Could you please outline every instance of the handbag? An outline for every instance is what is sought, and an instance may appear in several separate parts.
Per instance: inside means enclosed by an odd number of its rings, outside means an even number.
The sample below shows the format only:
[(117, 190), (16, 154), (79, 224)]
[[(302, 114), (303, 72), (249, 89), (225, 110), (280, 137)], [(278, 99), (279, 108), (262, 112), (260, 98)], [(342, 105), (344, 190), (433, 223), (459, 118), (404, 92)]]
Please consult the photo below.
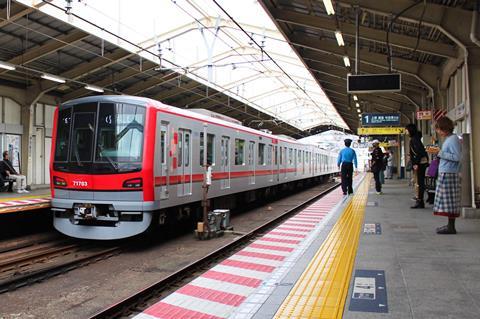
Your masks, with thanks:
[(434, 178), (437, 177), (438, 173), (439, 164), (439, 160), (440, 159), (437, 158), (433, 159), (428, 167), (426, 174), (427, 176), (434, 177)]

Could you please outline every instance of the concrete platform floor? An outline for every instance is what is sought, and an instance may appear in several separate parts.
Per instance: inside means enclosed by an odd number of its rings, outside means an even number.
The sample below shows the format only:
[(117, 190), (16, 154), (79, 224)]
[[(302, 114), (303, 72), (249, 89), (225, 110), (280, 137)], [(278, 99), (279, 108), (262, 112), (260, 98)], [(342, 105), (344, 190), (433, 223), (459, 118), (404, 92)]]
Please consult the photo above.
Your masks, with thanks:
[[(437, 318), (480, 318), (480, 219), (457, 219), (456, 226), (458, 234), (454, 235), (437, 235), (435, 228), (446, 224), (448, 218), (433, 216), (431, 204), (424, 209), (411, 209), (412, 188), (404, 181), (387, 180), (383, 190), (384, 195), (376, 195), (372, 184), (370, 188), (365, 217), (365, 223), (381, 223), (382, 235), (361, 235), (343, 318), (403, 318)], [(353, 275), (357, 269), (385, 270), (389, 313), (356, 312), (348, 310), (352, 293)]]

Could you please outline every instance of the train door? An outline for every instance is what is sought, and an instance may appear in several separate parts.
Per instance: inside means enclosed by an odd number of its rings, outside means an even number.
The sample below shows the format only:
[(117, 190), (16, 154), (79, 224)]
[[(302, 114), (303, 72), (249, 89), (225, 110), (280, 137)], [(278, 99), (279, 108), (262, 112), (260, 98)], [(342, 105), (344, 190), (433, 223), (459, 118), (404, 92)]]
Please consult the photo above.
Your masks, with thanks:
[(221, 141), (221, 170), (222, 174), (221, 183), (221, 189), (225, 189), (230, 188), (230, 177), (231, 172), (230, 167), (230, 138), (226, 136), (222, 136)]
[(249, 141), (248, 152), (248, 168), (250, 172), (249, 179), (249, 184), (255, 184), (255, 142), (253, 141)]
[(184, 129), (179, 129), (178, 138), (178, 147), (177, 168), (177, 172), (179, 175), (179, 183), (177, 191), (178, 196), (186, 196), (192, 194), (192, 174), (191, 151), (191, 131)]
[(169, 179), (168, 160), (169, 159), (168, 152), (169, 147), (168, 143), (169, 139), (168, 134), (168, 122), (161, 122), (160, 133), (160, 152), (159, 156), (160, 160), (160, 199), (164, 200), (169, 198), (169, 192), (168, 192), (170, 181)]

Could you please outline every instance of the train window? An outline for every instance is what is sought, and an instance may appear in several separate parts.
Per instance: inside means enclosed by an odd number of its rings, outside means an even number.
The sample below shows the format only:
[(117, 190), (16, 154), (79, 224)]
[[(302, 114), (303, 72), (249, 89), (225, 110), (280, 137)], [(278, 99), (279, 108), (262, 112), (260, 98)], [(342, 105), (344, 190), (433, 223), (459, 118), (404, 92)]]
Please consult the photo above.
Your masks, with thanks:
[(259, 143), (259, 147), (258, 164), (261, 165), (265, 165), (265, 144), (263, 143)]
[(293, 149), (291, 148), (289, 148), (289, 165), (292, 165), (293, 163)]
[(81, 113), (75, 113), (73, 119), (73, 144), (72, 142), (73, 148), (71, 154), (71, 161), (79, 163), (82, 162), (88, 162), (92, 161), (93, 150), (93, 146), (95, 121), (95, 113), (91, 112), (83, 112)]
[(249, 166), (253, 166), (254, 164), (254, 156), (255, 146), (255, 142), (251, 141), (250, 140), (249, 145), (248, 160), (248, 164)]
[(268, 145), (267, 158), (267, 165), (272, 165), (272, 159), (273, 147), (272, 145)]
[(66, 162), (68, 159), (68, 154), (70, 139), (71, 115), (72, 108), (68, 108), (59, 111), (58, 115), (56, 145), (54, 160), (60, 162)]
[(96, 162), (109, 162), (116, 167), (118, 167), (117, 163), (123, 163), (140, 162), (142, 157), (143, 141), (144, 119), (145, 110), (143, 107), (125, 104), (101, 103), (99, 107), (96, 154), (95, 159)]
[(167, 149), (166, 151), (167, 139), (167, 134), (166, 127), (164, 126), (162, 126), (161, 131), (160, 141), (161, 145), (161, 149), (160, 153), (161, 159), (161, 164), (166, 164), (166, 157)]
[(245, 141), (241, 139), (235, 139), (235, 165), (244, 165), (245, 163)]
[(284, 148), (280, 146), (279, 162), (280, 165), (283, 165), (283, 156)]
[[(211, 165), (215, 163), (214, 161), (215, 157), (214, 155), (215, 135), (207, 133), (207, 159), (206, 157), (207, 164)], [(200, 133), (200, 166), (204, 165), (204, 132)]]
[(275, 146), (274, 151), (274, 163), (272, 164), (277, 165), (278, 161), (278, 146)]
[(184, 165), (185, 167), (189, 167), (190, 163), (190, 133), (186, 131), (184, 133)]
[(184, 132), (180, 131), (178, 133), (178, 142), (177, 147), (178, 151), (177, 162), (178, 167), (183, 165), (183, 133)]

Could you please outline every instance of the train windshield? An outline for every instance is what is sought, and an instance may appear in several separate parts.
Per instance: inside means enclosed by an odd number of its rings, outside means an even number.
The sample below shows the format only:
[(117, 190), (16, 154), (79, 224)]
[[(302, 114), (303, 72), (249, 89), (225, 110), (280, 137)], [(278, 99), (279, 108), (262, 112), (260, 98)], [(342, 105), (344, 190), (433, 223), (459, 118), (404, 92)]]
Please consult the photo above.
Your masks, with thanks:
[(120, 173), (136, 171), (140, 170), (142, 161), (145, 111), (145, 107), (127, 104), (101, 103), (84, 103), (60, 110), (57, 125), (57, 138), (54, 161), (55, 169), (69, 172), (99, 174)]

